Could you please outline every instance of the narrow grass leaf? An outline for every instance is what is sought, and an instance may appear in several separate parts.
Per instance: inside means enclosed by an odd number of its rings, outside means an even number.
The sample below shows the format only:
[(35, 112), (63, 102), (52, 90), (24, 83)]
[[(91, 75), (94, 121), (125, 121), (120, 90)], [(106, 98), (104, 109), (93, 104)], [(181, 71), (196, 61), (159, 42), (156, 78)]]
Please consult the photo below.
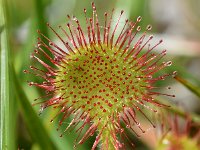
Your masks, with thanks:
[[(194, 85), (188, 81), (184, 79), (179, 76), (176, 76), (175, 79), (185, 86), (187, 88), (197, 96), (200, 97), (200, 88)], [(198, 100), (200, 100), (199, 98)]]
[[(0, 76), (1, 80), (0, 79), (1, 84), (0, 89), (0, 132), (0, 149), (9, 149), (9, 145), (10, 141), (9, 136), (10, 133), (9, 128), (10, 127), (9, 124), (9, 71), (8, 58), (7, 39), (7, 33), (5, 29), (4, 29), (0, 35), (2, 36), (0, 36), (1, 62), (1, 72)], [(4, 1), (0, 0), (0, 22), (3, 24), (5, 24), (5, 22), (3, 10), (3, 2)]]

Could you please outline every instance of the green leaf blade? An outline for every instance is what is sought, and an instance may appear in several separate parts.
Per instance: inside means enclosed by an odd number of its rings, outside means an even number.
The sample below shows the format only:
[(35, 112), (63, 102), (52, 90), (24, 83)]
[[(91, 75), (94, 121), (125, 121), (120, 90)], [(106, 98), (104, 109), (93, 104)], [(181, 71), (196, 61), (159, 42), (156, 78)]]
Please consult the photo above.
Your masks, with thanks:
[[(0, 76), (1, 80), (0, 93), (0, 130), (1, 128), (0, 137), (0, 149), (9, 149), (9, 145), (10, 141), (9, 134), (10, 134), (9, 127), (10, 127), (9, 122), (10, 117), (9, 114), (9, 92), (9, 73), (8, 56), (7, 37), (7, 33), (5, 29), (3, 29), (1, 33), (0, 40), (1, 46), (0, 44), (1, 52), (1, 72)], [(0, 22), (3, 24), (5, 24), (3, 8), (3, 4), (2, 0), (0, 2), (1, 9), (0, 7)]]
[(182, 84), (193, 93), (200, 98), (200, 88), (194, 85), (188, 81), (178, 76), (176, 76), (175, 79)]

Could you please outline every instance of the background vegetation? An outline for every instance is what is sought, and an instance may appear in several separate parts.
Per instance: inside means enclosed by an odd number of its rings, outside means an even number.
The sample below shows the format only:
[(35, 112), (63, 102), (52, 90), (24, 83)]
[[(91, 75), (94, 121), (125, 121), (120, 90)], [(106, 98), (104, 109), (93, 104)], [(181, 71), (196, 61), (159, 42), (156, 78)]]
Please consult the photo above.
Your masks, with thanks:
[[(28, 150), (47, 149), (69, 150), (73, 149), (73, 142), (76, 137), (75, 133), (66, 133), (64, 137), (59, 137), (60, 131), (56, 131), (57, 125), (57, 121), (50, 123), (51, 118), (55, 112), (45, 110), (39, 117), (38, 112), (39, 106), (32, 107), (33, 100), (41, 95), (41, 91), (27, 85), (27, 81), (34, 81), (36, 77), (23, 74), (23, 70), (28, 68), (31, 65), (30, 56), (34, 49), (34, 45), (38, 36), (36, 30), (40, 29), (42, 33), (54, 40), (55, 36), (47, 29), (46, 22), (48, 22), (55, 28), (66, 23), (67, 14), (74, 15), (82, 22), (84, 22), (83, 7), (89, 11), (88, 15), (91, 15), (91, 0), (0, 0), (0, 27), (1, 69), (0, 74), (1, 92), (0, 111), (1, 115), (0, 122), (1, 129), (0, 134), (0, 149), (23, 149)], [(105, 11), (110, 12), (114, 7), (116, 10), (115, 15), (119, 14), (120, 10), (125, 10), (125, 17), (131, 20), (135, 20), (137, 16), (142, 16), (143, 20), (140, 26), (144, 27), (150, 23), (153, 25), (153, 31), (155, 42), (162, 38), (165, 42), (155, 50), (159, 52), (163, 49), (168, 49), (168, 55), (166, 59), (174, 61), (168, 72), (178, 71), (179, 83), (174, 79), (170, 79), (162, 83), (158, 86), (163, 86), (170, 85), (172, 88), (166, 92), (171, 94), (175, 94), (177, 98), (162, 97), (172, 106), (169, 111), (174, 112), (180, 116), (184, 117), (187, 112), (194, 122), (199, 123), (200, 119), (199, 115), (200, 111), (200, 19), (199, 0), (130, 0), (94, 0), (96, 4), (98, 13), (101, 19)], [(150, 149), (156, 146), (157, 137), (155, 135), (157, 128), (150, 130), (138, 140), (133, 139), (138, 149)], [(83, 150), (90, 149), (95, 138), (91, 138), (84, 144), (79, 146), (78, 149)], [(66, 124), (70, 121), (67, 119)]]

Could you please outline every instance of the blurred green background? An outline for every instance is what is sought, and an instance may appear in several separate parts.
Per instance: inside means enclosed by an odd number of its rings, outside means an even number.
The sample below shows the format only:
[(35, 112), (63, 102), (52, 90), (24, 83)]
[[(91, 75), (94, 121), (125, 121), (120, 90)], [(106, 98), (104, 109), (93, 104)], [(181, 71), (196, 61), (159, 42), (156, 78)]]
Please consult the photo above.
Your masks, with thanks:
[[(36, 30), (40, 29), (42, 33), (54, 40), (56, 36), (45, 26), (48, 21), (57, 30), (59, 25), (65, 25), (67, 21), (67, 14), (74, 15), (78, 18), (83, 26), (85, 22), (83, 11), (85, 7), (88, 11), (87, 16), (92, 15), (91, 0), (5, 0), (1, 0), (0, 7), (1, 17), (0, 21), (1, 45), (1, 120), (8, 118), (9, 125), (4, 125), (3, 121), (0, 123), (6, 127), (1, 129), (9, 130), (9, 139), (5, 137), (9, 142), (9, 149), (22, 149), (27, 150), (48, 149), (69, 150), (73, 150), (74, 140), (77, 136), (73, 131), (71, 134), (67, 133), (64, 137), (59, 137), (61, 131), (56, 131), (57, 125), (57, 121), (50, 123), (51, 118), (55, 113), (48, 109), (39, 116), (38, 113), (39, 106), (33, 107), (35, 111), (31, 111), (31, 104), (35, 98), (39, 97), (42, 92), (33, 87), (27, 86), (27, 81), (36, 81), (34, 76), (24, 74), (23, 70), (28, 68), (31, 64), (30, 55), (33, 51), (38, 37)], [(143, 17), (142, 21), (140, 25), (144, 28), (149, 24), (153, 25), (153, 29), (150, 34), (154, 34), (154, 42), (164, 39), (163, 44), (156, 48), (156, 52), (160, 52), (164, 49), (168, 50), (167, 60), (173, 60), (173, 65), (167, 71), (171, 72), (176, 70), (180, 76), (186, 79), (197, 87), (200, 87), (200, 8), (200, 0), (108, 0), (94, 0), (101, 22), (104, 12), (110, 12), (114, 8), (117, 10), (113, 13), (116, 19), (122, 9), (125, 12), (119, 26), (123, 26), (125, 18), (134, 21), (138, 15)], [(171, 78), (170, 81), (162, 82), (160, 86), (170, 85), (173, 88), (168, 93), (176, 95), (176, 98), (167, 98), (170, 103), (179, 104), (185, 112), (200, 113), (200, 104), (197, 96), (188, 90), (182, 85)], [(142, 139), (142, 141), (134, 139), (137, 147), (136, 149), (152, 149), (155, 145), (155, 136), (150, 130)], [(77, 147), (81, 150), (86, 150), (90, 149), (94, 140), (94, 136), (82, 145)], [(69, 119), (64, 124), (68, 125)], [(6, 53), (2, 53), (4, 48)], [(6, 75), (4, 79), (2, 75)], [(114, 18), (113, 22), (116, 22)]]

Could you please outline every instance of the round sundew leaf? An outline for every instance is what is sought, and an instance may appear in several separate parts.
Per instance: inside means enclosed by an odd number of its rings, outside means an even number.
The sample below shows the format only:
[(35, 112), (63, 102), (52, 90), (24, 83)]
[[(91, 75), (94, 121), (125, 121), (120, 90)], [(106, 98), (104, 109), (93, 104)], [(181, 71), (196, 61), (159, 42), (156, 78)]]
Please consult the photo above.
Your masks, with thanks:
[[(41, 105), (41, 112), (48, 107), (59, 108), (58, 112), (52, 120), (59, 115), (61, 116), (58, 127), (59, 130), (65, 120), (70, 116), (74, 119), (66, 126), (65, 131), (73, 129), (79, 134), (75, 142), (81, 144), (86, 141), (89, 137), (97, 133), (96, 139), (91, 149), (95, 149), (100, 142), (102, 149), (118, 149), (127, 147), (123, 142), (124, 137), (133, 145), (126, 134), (122, 124), (138, 136), (140, 134), (135, 131), (136, 127), (141, 133), (145, 132), (137, 116), (140, 114), (149, 121), (152, 127), (156, 127), (143, 111), (143, 108), (155, 113), (158, 110), (154, 110), (152, 106), (165, 107), (166, 105), (159, 103), (155, 101), (155, 96), (163, 95), (173, 97), (172, 95), (157, 92), (158, 87), (152, 85), (159, 80), (165, 80), (166, 77), (173, 75), (173, 73), (165, 74), (154, 77), (154, 74), (171, 65), (171, 61), (161, 63), (161, 59), (167, 54), (165, 49), (159, 55), (152, 52), (155, 47), (162, 43), (162, 39), (153, 45), (149, 44), (154, 36), (147, 37), (146, 32), (151, 30), (151, 25), (147, 26), (146, 31), (138, 36), (137, 34), (142, 31), (139, 23), (142, 18), (138, 17), (134, 23), (125, 19), (123, 27), (119, 31), (120, 35), (116, 35), (118, 29), (118, 25), (124, 12), (125, 11), (121, 11), (117, 20), (112, 28), (114, 10), (109, 14), (105, 12), (105, 24), (100, 26), (95, 4), (92, 2), (93, 16), (90, 18), (87, 17), (87, 10), (84, 8), (87, 30), (82, 29), (81, 24), (77, 18), (68, 16), (69, 21), (66, 28), (59, 26), (60, 30), (67, 38), (62, 38), (56, 30), (54, 30), (47, 22), (47, 25), (58, 38), (63, 45), (62, 48), (39, 31), (38, 32), (45, 40), (45, 42), (38, 37), (37, 48), (30, 57), (47, 69), (45, 71), (31, 65), (30, 70), (25, 70), (25, 73), (33, 74), (44, 79), (44, 83), (38, 83), (30, 82), (29, 85), (38, 87), (46, 91), (46, 95), (37, 99), (43, 99), (43, 102), (39, 102)], [(82, 132), (87, 124), (89, 127), (84, 134)], [(41, 58), (46, 57), (50, 62), (49, 64)], [(144, 48), (148, 50), (141, 53)], [(48, 54), (50, 52), (52, 56)]]

